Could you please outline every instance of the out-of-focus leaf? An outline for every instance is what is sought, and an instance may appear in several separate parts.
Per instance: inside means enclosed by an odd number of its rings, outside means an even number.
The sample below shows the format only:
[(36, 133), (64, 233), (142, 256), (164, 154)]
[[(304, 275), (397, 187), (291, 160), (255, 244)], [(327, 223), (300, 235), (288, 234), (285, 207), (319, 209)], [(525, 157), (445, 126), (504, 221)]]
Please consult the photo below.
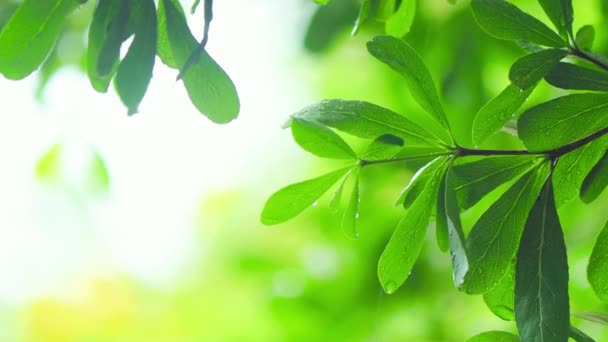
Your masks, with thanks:
[(598, 237), (592, 251), (587, 269), (587, 277), (592, 288), (598, 297), (603, 301), (608, 302), (608, 224), (607, 222)]
[(382, 160), (392, 158), (403, 149), (404, 142), (402, 138), (389, 134), (385, 134), (373, 140), (362, 155), (361, 158), (365, 160)]
[(379, 21), (383, 22), (387, 20), (394, 14), (396, 6), (397, 0), (375, 0), (375, 19)]
[(475, 224), (468, 236), (466, 248), (469, 254), (470, 269), (463, 284), (463, 289), (469, 294), (481, 294), (489, 291), (496, 287), (507, 271), (518, 250), (520, 240), (528, 214), (541, 190), (549, 172), (549, 166), (547, 162), (523, 176), (488, 209)]
[(25, 0), (13, 14), (0, 33), (0, 73), (10, 79), (20, 79), (24, 78), (36, 70), (48, 55), (59, 36), (65, 19), (70, 12), (75, 8), (76, 3), (71, 0)]
[(566, 248), (561, 226), (555, 204), (552, 182), (549, 178), (528, 217), (517, 256), (515, 291), (515, 318), (520, 335), (524, 341), (566, 342), (569, 336), (570, 318), (568, 287), (568, 268)]
[(545, 80), (552, 85), (559, 88), (564, 89), (588, 90), (597, 91), (608, 91), (608, 74), (599, 71), (568, 63), (559, 63), (545, 76)]
[(433, 80), (429, 71), (421, 58), (412, 47), (402, 40), (389, 36), (377, 36), (372, 41), (368, 42), (367, 47), (370, 53), (375, 57), (386, 64), (399, 73), (405, 78), (409, 89), (413, 97), (421, 107), (435, 119), (445, 127), (449, 127), (448, 121), (442, 106)]
[(522, 91), (518, 86), (510, 84), (497, 96), (491, 100), (478, 111), (473, 122), (473, 140), (477, 145), (483, 142), (489, 137), (500, 129), (507, 121), (515, 116), (515, 112), (522, 106), (533, 90), (533, 85)]
[(442, 158), (435, 158), (422, 167), (413, 175), (408, 184), (402, 191), (395, 205), (403, 205), (404, 208), (409, 208), (422, 193), (426, 188), (428, 182), (442, 165), (444, 161)]
[(409, 32), (414, 20), (416, 12), (416, 6), (417, 0), (402, 0), (397, 11), (386, 21), (385, 29), (387, 34), (400, 38), (404, 36)]
[(359, 174), (355, 175), (353, 187), (347, 208), (346, 209), (342, 221), (342, 229), (345, 234), (349, 237), (354, 239), (358, 238), (357, 223), (359, 216), (359, 204), (360, 200), (359, 181)]
[(439, 145), (441, 141), (430, 133), (421, 127), (400, 115), (385, 108), (363, 101), (330, 100), (326, 100), (316, 104), (305, 108), (292, 116), (306, 120), (315, 121), (361, 138), (369, 138), (373, 139), (386, 134), (391, 134), (396, 136), (402, 138), (407, 145)]
[(102, 157), (98, 153), (94, 153), (91, 160), (89, 175), (89, 183), (93, 190), (99, 193), (104, 193), (110, 190), (110, 177), (108, 169), (105, 162)]
[(36, 165), (35, 172), (36, 176), (39, 180), (48, 182), (52, 182), (58, 179), (60, 175), (60, 171), (61, 153), (62, 149), (60, 144), (55, 144), (48, 150), (45, 153), (38, 161)]
[(468, 339), (467, 342), (521, 342), (520, 338), (516, 335), (507, 332), (499, 331), (488, 331), (490, 332), (485, 332), (475, 336)]
[[(228, 123), (237, 117), (240, 109), (239, 99), (234, 85), (224, 70), (203, 50), (197, 60), (191, 65), (183, 76), (183, 81), (191, 101), (197, 109), (215, 123)], [(169, 65), (174, 65), (180, 70), (195, 50), (199, 49), (198, 43), (189, 30), (183, 10), (178, 0), (160, 0), (158, 10), (159, 33), (160, 37), (159, 44), (164, 44), (164, 38), (169, 44), (163, 46), (159, 52), (166, 54), (163, 61)]]
[(352, 30), (351, 35), (356, 35), (361, 27), (366, 21), (368, 18), (370, 13), (372, 0), (363, 0), (360, 7), (358, 16), (355, 22), (355, 24)]
[(458, 164), (454, 167), (454, 184), (457, 194), (460, 206), (464, 210), (469, 209), (490, 192), (499, 186), (522, 175), (526, 171), (533, 167), (539, 159), (534, 156), (499, 156), (489, 157), (470, 162)]
[(574, 313), (573, 315), (575, 316), (583, 319), (589, 321), (603, 325), (608, 325), (608, 314), (599, 312), (583, 312), (579, 313)]
[(560, 36), (540, 21), (532, 16), (524, 12), (514, 5), (504, 0), (472, 0), (471, 4), (475, 18), (483, 30), (496, 38), (512, 40), (524, 40), (544, 46), (557, 47), (565, 47), (567, 44)]
[(261, 216), (261, 220), (263, 224), (270, 225), (278, 224), (286, 221), (294, 217), (312, 205), (333, 185), (348, 172), (351, 168), (343, 168), (313, 179), (290, 185), (274, 193), (267, 201), (263, 209)]
[(593, 26), (589, 25), (584, 25), (578, 30), (576, 34), (575, 41), (576, 45), (579, 49), (588, 51), (592, 49), (595, 38), (595, 30)]
[(291, 128), (294, 139), (303, 149), (318, 156), (327, 158), (344, 159), (356, 159), (357, 155), (341, 137), (330, 129), (325, 126), (313, 121), (308, 121), (298, 118), (294, 118), (291, 124)]
[(608, 152), (605, 152), (603, 156), (591, 170), (584, 180), (582, 184), (580, 195), (581, 199), (586, 203), (590, 203), (596, 199), (608, 185)]
[(440, 182), (446, 167), (445, 161), (446, 157), (441, 157), (439, 161), (441, 165), (430, 178), (425, 187), (425, 188), (407, 211), (395, 229), (380, 258), (378, 265), (378, 275), (381, 283), (385, 291), (390, 294), (396, 291), (405, 281), (408, 277), (415, 262), (418, 257), (421, 250), (428, 225), (432, 209), (437, 195)]
[(359, 8), (359, 2), (352, 0), (333, 0), (328, 2), (325, 6), (319, 6), (311, 19), (304, 37), (304, 46), (307, 51), (314, 53), (321, 53), (328, 49), (340, 34), (349, 28), (355, 22)]
[(574, 94), (561, 97), (538, 105), (529, 109), (522, 114), (518, 122), (518, 133), (528, 150), (535, 152), (557, 148), (585, 137), (608, 125), (608, 94)]
[(561, 60), (567, 56), (568, 52), (560, 49), (546, 49), (538, 52), (529, 54), (521, 58), (514, 63), (510, 69), (509, 74), (510, 81), (521, 89), (527, 89), (533, 86), (539, 81)]
[(511, 321), (515, 319), (514, 306), (515, 276), (515, 266), (516, 262), (514, 259), (510, 265), (508, 270), (502, 280), (490, 291), (483, 294), (484, 301), (488, 307), (495, 315), (504, 320)]
[(549, 18), (562, 36), (566, 37), (568, 32), (572, 32), (573, 12), (572, 4), (572, 0), (540, 0), (538, 1)]
[(577, 342), (595, 342), (595, 340), (580, 330), (573, 326), (570, 326), (569, 335), (569, 337), (576, 341)]

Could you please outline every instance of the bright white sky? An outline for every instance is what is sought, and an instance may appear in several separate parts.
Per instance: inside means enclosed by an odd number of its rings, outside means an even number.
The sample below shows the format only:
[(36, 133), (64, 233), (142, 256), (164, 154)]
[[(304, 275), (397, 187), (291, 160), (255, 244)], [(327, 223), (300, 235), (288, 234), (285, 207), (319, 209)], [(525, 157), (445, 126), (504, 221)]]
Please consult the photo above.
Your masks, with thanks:
[[(192, 224), (202, 196), (222, 189), (259, 188), (266, 171), (290, 158), (290, 168), (296, 169), (294, 153), (297, 149), (280, 126), (289, 114), (312, 100), (288, 69), (297, 68), (303, 23), (311, 7), (310, 1), (242, 0), (216, 1), (209, 50), (235, 81), (240, 95), (242, 112), (238, 120), (226, 126), (217, 126), (198, 113), (190, 103), (182, 85), (174, 82), (176, 72), (157, 62), (152, 83), (137, 115), (129, 118), (114, 92), (105, 95), (94, 92), (85, 76), (74, 70), (63, 71), (50, 82), (42, 105), (33, 100), (35, 76), (16, 82), (0, 79), (0, 155), (2, 159), (0, 180), (0, 302), (19, 302), (43, 293), (52, 293), (65, 286), (66, 279), (88, 275), (105, 269), (125, 271), (153, 283), (162, 283), (178, 270), (192, 251)], [(34, 165), (44, 151), (59, 141), (67, 148), (64, 162), (66, 177), (64, 190), (52, 189), (34, 181)], [(91, 148), (98, 150), (106, 161), (111, 172), (112, 192), (109, 199), (101, 200), (79, 193)], [(263, 186), (276, 188), (291, 176), (281, 179), (267, 180)], [(202, 29), (201, 11), (190, 21)]]

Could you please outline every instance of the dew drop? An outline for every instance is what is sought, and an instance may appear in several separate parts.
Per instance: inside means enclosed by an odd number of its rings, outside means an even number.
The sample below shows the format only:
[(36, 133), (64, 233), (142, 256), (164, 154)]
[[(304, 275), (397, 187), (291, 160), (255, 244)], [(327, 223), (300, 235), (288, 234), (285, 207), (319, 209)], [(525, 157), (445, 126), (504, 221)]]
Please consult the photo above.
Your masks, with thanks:
[(359, 219), (359, 215), (360, 216), (358, 212), (356, 213), (355, 214), (355, 219)]
[(314, 201), (316, 202), (313, 202), (312, 206), (315, 207), (318, 205), (318, 201)]
[(384, 289), (387, 294), (391, 294), (395, 292), (397, 288), (397, 286), (395, 282), (391, 280), (392, 281), (387, 281), (384, 285)]

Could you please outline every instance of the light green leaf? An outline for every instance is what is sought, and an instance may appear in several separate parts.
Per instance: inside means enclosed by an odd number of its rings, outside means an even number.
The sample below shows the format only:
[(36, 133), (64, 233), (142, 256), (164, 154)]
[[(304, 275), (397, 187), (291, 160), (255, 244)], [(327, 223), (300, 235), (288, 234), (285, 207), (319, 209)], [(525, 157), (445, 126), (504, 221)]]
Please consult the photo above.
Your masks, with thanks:
[(566, 37), (568, 32), (572, 33), (573, 11), (572, 4), (572, 0), (538, 0), (547, 15), (562, 36)]
[(505, 275), (495, 287), (490, 291), (483, 294), (484, 301), (488, 307), (495, 315), (504, 320), (511, 321), (515, 319), (514, 306), (515, 276), (515, 268), (516, 260), (513, 260), (510, 264), (509, 268)]
[(328, 3), (331, 0), (313, 0), (315, 3), (324, 5)]
[(121, 62), (118, 68), (114, 82), (118, 94), (121, 100), (128, 108), (128, 114), (131, 115), (137, 112), (139, 104), (143, 98), (147, 90), (151, 78), (155, 60), (157, 39), (157, 33), (156, 8), (153, 0), (137, 0), (130, 2), (132, 9), (139, 14), (136, 16), (131, 16), (131, 21), (135, 21), (134, 24), (135, 36), (131, 45), (125, 57)]
[(375, 19), (382, 22), (386, 21), (390, 17), (392, 16), (395, 10), (397, 0), (375, 0)]
[(580, 28), (576, 33), (575, 42), (576, 45), (579, 49), (588, 51), (592, 49), (595, 37), (595, 30), (593, 26), (589, 25), (585, 25)]
[(445, 179), (440, 183), (439, 192), (437, 198), (436, 208), (435, 225), (435, 231), (436, 239), (438, 247), (441, 252), (447, 252), (450, 248), (449, 234), (448, 221), (445, 205)]
[(394, 112), (385, 108), (363, 101), (330, 100), (326, 100), (316, 104), (305, 108), (292, 116), (295, 118), (299, 118), (310, 121), (316, 121), (327, 126), (329, 126), (358, 137), (374, 139), (385, 134), (391, 134), (403, 139), (406, 145), (411, 145), (436, 146), (441, 144), (441, 141), (423, 128)]
[(408, 184), (402, 191), (395, 205), (403, 205), (406, 209), (410, 207), (426, 188), (428, 182), (443, 164), (444, 160), (443, 158), (435, 158), (422, 167), (413, 175)]
[(98, 153), (94, 153), (92, 157), (90, 166), (89, 175), (89, 183), (93, 190), (94, 191), (100, 193), (105, 193), (109, 191), (110, 187), (110, 177), (108, 169), (105, 162), (102, 157)]
[(532, 92), (534, 87), (529, 87), (523, 91), (517, 86), (510, 84), (497, 96), (491, 100), (481, 108), (474, 118), (472, 130), (473, 134), (473, 140), (476, 144), (480, 144), (497, 131), (504, 126), (505, 123), (515, 116), (515, 112), (520, 108)]
[(555, 192), (556, 202), (558, 208), (572, 199), (578, 197), (584, 178), (590, 172), (593, 167), (600, 159), (608, 147), (608, 136), (604, 136), (560, 157), (553, 173), (553, 178), (554, 188), (560, 190)]
[(39, 67), (50, 52), (61, 32), (65, 18), (77, 5), (73, 0), (24, 0), (0, 32), (0, 72), (8, 79), (23, 79)]
[(545, 76), (545, 80), (550, 84), (556, 87), (563, 89), (587, 90), (598, 91), (608, 91), (608, 74), (599, 71), (568, 63), (559, 63)]
[(272, 225), (284, 222), (296, 216), (307, 208), (311, 206), (333, 185), (341, 178), (349, 172), (351, 168), (343, 168), (313, 179), (290, 185), (274, 193), (267, 201), (263, 209), (261, 216), (261, 222), (266, 225)]
[(45, 153), (38, 161), (35, 168), (35, 173), (37, 178), (42, 181), (51, 182), (56, 181), (60, 177), (61, 159), (61, 155), (62, 149), (60, 144), (56, 144), (49, 148)]
[(423, 245), (424, 238), (428, 225), (434, 202), (435, 202), (442, 176), (445, 171), (445, 157), (440, 158), (441, 165), (431, 177), (427, 183), (425, 188), (407, 211), (397, 226), (383, 252), (378, 263), (378, 275), (381, 283), (385, 291), (390, 294), (396, 291), (405, 281), (408, 277), (415, 262), (418, 257)]
[[(183, 77), (185, 87), (192, 102), (198, 110), (215, 123), (228, 123), (238, 116), (240, 105), (235, 86), (227, 74), (205, 51), (201, 51), (198, 60), (191, 65)], [(189, 30), (182, 7), (177, 0), (160, 0), (158, 11), (160, 54), (166, 64), (181, 69), (193, 52), (199, 48), (198, 43)]]
[(428, 69), (421, 58), (412, 47), (405, 42), (397, 38), (389, 36), (377, 36), (371, 41), (367, 43), (368, 51), (375, 57), (386, 64), (399, 73), (405, 78), (409, 89), (413, 97), (422, 108), (446, 128), (449, 128), (449, 124), (438, 95), (434, 82)]
[(370, 144), (362, 155), (362, 159), (370, 161), (373, 160), (383, 160), (392, 158), (398, 153), (402, 150), (404, 143), (403, 139), (393, 135), (389, 134), (385, 134), (377, 138)]
[(353, 187), (347, 208), (346, 209), (342, 221), (342, 229), (345, 234), (349, 237), (353, 239), (358, 238), (357, 223), (359, 216), (359, 204), (360, 200), (359, 183), (359, 175), (355, 175)]
[(569, 334), (570, 320), (568, 285), (568, 267), (566, 249), (563, 234), (555, 204), (551, 179), (549, 178), (529, 215), (517, 256), (515, 292), (515, 314), (517, 326), (521, 337), (525, 341), (567, 342)]
[(607, 222), (598, 237), (592, 251), (587, 269), (587, 277), (592, 288), (598, 297), (603, 301), (608, 302), (608, 222)]
[(568, 144), (592, 134), (608, 125), (608, 94), (574, 94), (561, 97), (538, 105), (529, 109), (522, 114), (518, 122), (518, 133), (528, 150), (535, 152), (550, 150)]
[(300, 118), (293, 118), (291, 125), (291, 130), (295, 141), (305, 150), (321, 157), (340, 159), (357, 159), (357, 155), (343, 139), (329, 128), (316, 122), (304, 120)]
[(528, 214), (534, 203), (547, 177), (549, 169), (548, 162), (523, 176), (492, 205), (481, 217), (473, 227), (467, 238), (466, 250), (468, 251), (470, 268), (462, 288), (469, 294), (481, 294), (489, 291), (496, 287), (508, 270), (510, 264), (516, 255), (520, 240)]
[(576, 341), (577, 342), (595, 342), (595, 340), (580, 330), (573, 326), (570, 326), (569, 337)]
[(475, 18), (483, 30), (487, 33), (497, 38), (512, 40), (524, 40), (544, 46), (555, 47), (566, 47), (567, 43), (557, 34), (539, 20), (521, 10), (514, 5), (504, 0), (472, 0), (471, 4)]
[(603, 156), (591, 170), (584, 180), (582, 184), (580, 195), (581, 199), (586, 203), (590, 203), (596, 199), (603, 191), (608, 185), (608, 152), (605, 152)]
[(537, 164), (540, 159), (533, 156), (521, 155), (523, 156), (500, 156), (488, 157), (470, 162), (466, 162), (458, 164), (454, 167), (454, 184), (460, 206), (464, 210), (469, 209), (490, 192), (502, 184), (519, 177), (525, 172)]
[(467, 342), (521, 342), (520, 338), (516, 335), (507, 332), (499, 331), (490, 331), (475, 336), (468, 339)]
[(510, 81), (521, 89), (527, 89), (533, 86), (539, 81), (561, 60), (567, 56), (568, 52), (564, 50), (556, 49), (546, 49), (541, 51), (529, 54), (517, 60), (510, 69), (509, 74)]
[(329, 203), (329, 207), (331, 211), (337, 212), (339, 209), (343, 191), (346, 182), (352, 172), (352, 168), (342, 180), (335, 191)]
[(579, 313), (574, 313), (573, 315), (575, 316), (583, 319), (589, 321), (603, 325), (608, 325), (608, 314), (599, 312), (583, 312)]
[(371, 4), (372, 0), (363, 0), (361, 4), (361, 5), (358, 16), (355, 22), (355, 24), (352, 30), (351, 35), (355, 36), (358, 32), (362, 25), (365, 23), (369, 16), (371, 8)]
[(404, 36), (409, 32), (414, 20), (416, 12), (416, 8), (417, 0), (402, 0), (397, 11), (393, 15), (389, 17), (386, 23), (385, 28), (387, 34), (400, 38)]

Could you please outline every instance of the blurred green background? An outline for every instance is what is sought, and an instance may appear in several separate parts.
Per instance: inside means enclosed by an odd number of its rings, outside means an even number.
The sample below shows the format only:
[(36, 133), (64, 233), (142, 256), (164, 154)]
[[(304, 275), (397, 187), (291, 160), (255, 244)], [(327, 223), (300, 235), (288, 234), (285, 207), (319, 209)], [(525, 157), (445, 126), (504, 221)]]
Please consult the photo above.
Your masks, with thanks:
[[(366, 53), (365, 42), (383, 30), (380, 22), (369, 22), (355, 38), (349, 36), (359, 6), (356, 0), (336, 0), (321, 8), (306, 0), (217, 0), (209, 50), (235, 80), (244, 108), (238, 121), (226, 126), (214, 126), (192, 108), (173, 74), (158, 61), (152, 85), (137, 116), (128, 117), (115, 94), (96, 95), (81, 70), (87, 26), (95, 2), (90, 1), (71, 16), (60, 43), (40, 71), (22, 82), (0, 79), (0, 155), (4, 157), (0, 180), (0, 228), (0, 341), (64, 342), (147, 341), (458, 341), (490, 329), (514, 331), (515, 326), (492, 315), (479, 296), (468, 296), (452, 288), (449, 256), (440, 253), (431, 235), (406, 285), (394, 295), (384, 295), (376, 278), (376, 262), (402, 211), (392, 205), (420, 163), (377, 166), (363, 170), (358, 240), (349, 240), (340, 229), (341, 214), (328, 209), (326, 199), (287, 224), (269, 228), (258, 223), (264, 200), (279, 187), (334, 169), (339, 163), (320, 160), (299, 150), (281, 124), (299, 108), (325, 98), (363, 99), (424, 121), (400, 77)], [(487, 37), (476, 25), (466, 1), (451, 5), (445, 0), (419, 1), (415, 22), (406, 38), (421, 54), (439, 85), (458, 142), (471, 147), (470, 128), (475, 112), (508, 84), (509, 65), (526, 52), (513, 43)], [(586, 206), (576, 199), (559, 210), (569, 251), (571, 311), (608, 311), (593, 294), (584, 276), (588, 256), (608, 210), (608, 193)], [(608, 53), (607, 1), (575, 1), (575, 28), (591, 23), (597, 28), (595, 51)], [(599, 341), (608, 341), (608, 332), (599, 325), (573, 318), (573, 323)], [(521, 148), (517, 139), (504, 131), (494, 136), (484, 147)], [(542, 83), (525, 106), (556, 96), (562, 92)], [(512, 2), (547, 22), (536, 0), (520, 0)], [(0, 0), (0, 26), (19, 2)], [(487, 202), (462, 214), (469, 229)], [(189, 18), (194, 31), (202, 34), (201, 12)]]

